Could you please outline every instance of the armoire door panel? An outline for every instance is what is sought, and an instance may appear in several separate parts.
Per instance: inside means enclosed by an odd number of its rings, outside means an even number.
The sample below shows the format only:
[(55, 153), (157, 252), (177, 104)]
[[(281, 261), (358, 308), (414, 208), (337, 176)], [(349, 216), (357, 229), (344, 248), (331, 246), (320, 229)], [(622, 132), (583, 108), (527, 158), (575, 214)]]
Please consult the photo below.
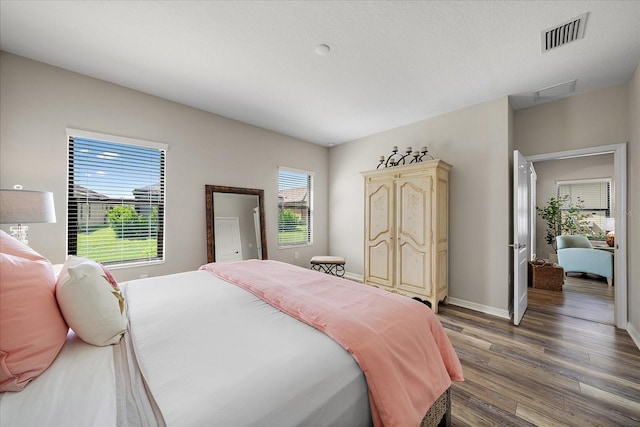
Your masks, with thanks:
[(388, 286), (393, 286), (393, 255), (394, 251), (393, 244), (394, 220), (393, 197), (393, 183), (388, 180), (381, 181), (367, 180), (366, 186), (365, 225), (365, 283)]
[(438, 183), (437, 196), (438, 197), (437, 204), (439, 210), (437, 227), (438, 233), (438, 243), (447, 242), (448, 240), (448, 217), (447, 213), (448, 201), (448, 181), (443, 179), (438, 179)]
[(399, 201), (398, 205), (399, 211), (399, 231), (405, 239), (411, 239), (417, 246), (425, 246), (429, 235), (425, 216), (425, 212), (429, 211), (427, 180), (422, 178), (399, 182)]
[(398, 253), (398, 288), (412, 292), (424, 294), (430, 283), (430, 274), (428, 254), (409, 243), (401, 243)]
[(374, 241), (380, 238), (384, 238), (392, 232), (392, 197), (391, 192), (392, 188), (388, 185), (382, 184), (371, 189), (374, 190), (368, 195), (370, 208), (368, 212), (369, 216), (369, 232), (368, 237), (369, 241)]
[(436, 282), (436, 286), (439, 292), (448, 288), (448, 250), (443, 250), (438, 252), (437, 257), (437, 271), (438, 273)]
[(369, 246), (368, 250), (369, 272), (370, 277), (380, 280), (384, 283), (392, 284), (392, 264), (388, 262), (391, 257), (392, 251), (389, 241), (383, 241), (374, 246)]

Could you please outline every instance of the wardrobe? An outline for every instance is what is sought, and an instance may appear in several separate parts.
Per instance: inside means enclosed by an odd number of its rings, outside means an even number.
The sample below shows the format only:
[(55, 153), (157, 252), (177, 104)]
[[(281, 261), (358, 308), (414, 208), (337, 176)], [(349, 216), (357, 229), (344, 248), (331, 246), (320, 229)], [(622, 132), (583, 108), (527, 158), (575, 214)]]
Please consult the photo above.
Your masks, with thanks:
[(427, 302), (437, 314), (439, 301), (446, 301), (448, 294), (448, 240), (449, 172), (452, 166), (441, 160), (428, 161), (362, 172), (365, 186), (364, 257), (363, 283)]

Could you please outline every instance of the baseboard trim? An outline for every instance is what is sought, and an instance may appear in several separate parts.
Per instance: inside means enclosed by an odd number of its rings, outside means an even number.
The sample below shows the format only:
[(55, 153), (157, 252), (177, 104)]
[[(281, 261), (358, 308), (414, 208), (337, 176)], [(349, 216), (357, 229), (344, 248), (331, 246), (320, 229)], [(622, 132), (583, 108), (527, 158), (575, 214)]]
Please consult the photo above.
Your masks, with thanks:
[[(474, 302), (464, 300), (456, 298), (448, 297), (447, 300), (448, 304), (454, 305), (491, 315), (506, 319), (511, 319), (511, 312), (508, 310), (499, 309), (494, 307), (478, 304)], [(344, 278), (363, 283), (363, 275), (350, 272), (345, 272)]]
[(627, 325), (627, 331), (638, 348), (639, 350), (640, 348), (640, 332), (629, 322)]
[(483, 305), (473, 302), (451, 297), (448, 297), (447, 301), (449, 304), (469, 309), (491, 315), (507, 319), (511, 318), (510, 312), (507, 310), (499, 309), (494, 307)]
[(358, 282), (363, 283), (363, 275), (358, 274), (349, 272), (345, 272), (344, 276), (342, 277)]

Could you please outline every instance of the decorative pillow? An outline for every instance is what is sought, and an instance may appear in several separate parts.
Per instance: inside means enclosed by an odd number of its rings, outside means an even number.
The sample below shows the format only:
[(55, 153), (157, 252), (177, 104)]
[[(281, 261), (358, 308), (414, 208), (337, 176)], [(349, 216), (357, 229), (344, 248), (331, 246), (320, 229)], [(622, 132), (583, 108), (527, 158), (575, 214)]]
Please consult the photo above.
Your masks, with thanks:
[(56, 297), (62, 313), (69, 326), (83, 341), (98, 346), (104, 346), (118, 343), (126, 330), (127, 322), (125, 303), (124, 299), (116, 281), (104, 266), (91, 260), (82, 257), (70, 256), (65, 263), (59, 276), (56, 286)]
[(68, 330), (55, 299), (55, 277), (51, 262), (0, 229), (0, 392), (9, 391), (20, 391), (31, 381), (47, 369), (55, 359), (65, 342)]

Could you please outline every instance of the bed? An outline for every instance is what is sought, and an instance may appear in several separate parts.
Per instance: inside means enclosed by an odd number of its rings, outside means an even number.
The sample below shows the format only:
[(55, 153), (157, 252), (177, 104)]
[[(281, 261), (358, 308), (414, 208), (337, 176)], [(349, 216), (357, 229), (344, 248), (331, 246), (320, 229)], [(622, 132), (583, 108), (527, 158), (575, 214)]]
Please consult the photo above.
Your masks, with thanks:
[[(342, 307), (338, 311), (357, 313), (358, 305), (372, 304), (380, 298), (389, 299), (402, 310), (412, 310), (432, 317), (430, 310), (418, 302), (340, 278), (274, 261), (253, 260), (227, 264), (206, 264), (200, 270), (125, 282), (114, 288), (113, 278), (103, 273), (112, 295), (118, 288), (118, 304), (125, 303), (121, 313), (126, 319), (124, 331), (121, 324), (96, 339), (99, 345), (86, 343), (87, 331), (79, 332), (87, 322), (68, 331), (52, 363), (25, 384), (20, 391), (0, 393), (0, 425), (77, 426), (91, 425), (174, 426), (300, 426), (445, 425), (450, 413), (449, 388), (452, 380), (462, 380), (462, 372), (456, 356), (437, 319), (426, 335), (435, 337), (439, 361), (430, 365), (401, 400), (407, 400), (414, 417), (410, 423), (392, 407), (406, 403), (389, 401), (389, 391), (396, 395), (395, 386), (372, 371), (392, 369), (399, 378), (414, 377), (417, 367), (396, 365), (378, 368), (376, 357), (365, 356), (369, 343), (339, 343), (340, 328), (334, 329), (322, 305), (333, 300), (322, 295), (339, 293)], [(309, 315), (301, 309), (296, 297), (284, 297), (273, 289), (288, 287), (287, 283), (296, 283), (294, 293), (311, 288), (309, 299), (315, 302)], [(389, 325), (390, 332), (403, 323), (380, 318), (383, 309), (377, 302), (367, 310)], [(87, 268), (91, 261), (75, 258), (76, 265), (63, 270), (60, 276), (69, 279), (79, 264)], [(404, 344), (386, 351), (396, 352), (398, 357), (413, 360)], [(12, 278), (3, 267), (2, 277), (3, 289)], [(273, 298), (285, 301), (283, 308), (274, 306)], [(356, 326), (348, 326), (360, 336), (367, 335)], [(447, 376), (434, 388), (432, 378)], [(3, 317), (2, 334), (7, 332), (9, 323)], [(58, 298), (60, 309), (64, 314), (65, 298)], [(347, 302), (351, 293), (359, 296), (356, 302)], [(0, 346), (5, 350), (7, 339), (0, 336)], [(411, 332), (408, 336), (420, 337), (425, 334)], [(100, 276), (100, 266), (91, 265)], [(415, 393), (412, 388), (417, 387), (425, 393)], [(87, 313), (99, 311), (94, 305)]]

